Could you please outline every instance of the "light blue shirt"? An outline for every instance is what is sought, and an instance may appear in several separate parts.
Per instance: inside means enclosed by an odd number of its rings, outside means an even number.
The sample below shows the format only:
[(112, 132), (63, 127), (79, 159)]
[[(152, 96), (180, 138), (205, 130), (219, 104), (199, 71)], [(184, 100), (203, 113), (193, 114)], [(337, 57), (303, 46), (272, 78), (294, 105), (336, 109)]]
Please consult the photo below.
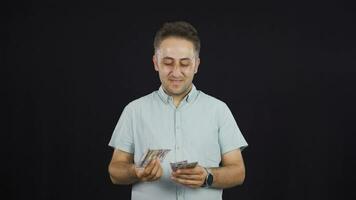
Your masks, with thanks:
[(227, 105), (223, 102), (215, 98), (200, 91), (193, 85), (192, 89), (185, 97), (177, 108), (173, 103), (173, 98), (165, 93), (161, 85), (160, 89), (129, 103), (124, 109), (115, 128), (109, 144), (110, 146), (132, 154), (134, 155), (134, 162), (138, 163), (141, 157), (147, 149), (171, 149), (162, 163), (163, 175), (159, 180), (151, 182), (140, 182), (133, 185), (132, 190), (132, 200), (155, 200), (159, 199), (170, 200), (217, 200), (222, 199), (222, 189), (206, 188), (193, 189), (176, 183), (170, 179), (171, 169), (169, 163), (185, 160), (189, 162), (198, 161), (198, 164), (205, 167), (218, 167), (221, 160), (221, 155), (233, 150), (246, 148), (247, 144), (237, 125), (233, 116)]

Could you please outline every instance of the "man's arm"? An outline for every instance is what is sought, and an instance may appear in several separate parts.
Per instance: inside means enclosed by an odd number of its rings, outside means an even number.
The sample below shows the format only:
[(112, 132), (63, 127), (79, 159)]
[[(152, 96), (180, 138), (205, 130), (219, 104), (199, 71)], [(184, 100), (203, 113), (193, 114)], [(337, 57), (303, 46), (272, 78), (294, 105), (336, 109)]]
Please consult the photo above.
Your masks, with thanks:
[(222, 156), (222, 167), (216, 168), (211, 168), (212, 173), (214, 178), (212, 186), (218, 188), (228, 188), (240, 185), (244, 182), (245, 176), (245, 168), (241, 152), (239, 149), (228, 152), (223, 155)]
[[(242, 184), (244, 180), (245, 176), (245, 169), (241, 152), (239, 149), (228, 152), (222, 155), (222, 167), (214, 168), (210, 168), (214, 177), (212, 187), (219, 188), (227, 188)], [(203, 184), (207, 174), (206, 170), (201, 166), (197, 165), (194, 169), (180, 169), (175, 172), (172, 172), (172, 178), (175, 182), (194, 188), (199, 188)]]
[(115, 149), (108, 170), (110, 175), (111, 181), (115, 184), (132, 184), (141, 181), (154, 181), (158, 179), (162, 176), (162, 169), (158, 158), (153, 160), (143, 169), (136, 168), (134, 164), (133, 158), (133, 154), (128, 153), (117, 149)]
[(108, 170), (110, 175), (111, 181), (115, 184), (130, 184), (134, 183), (138, 181), (138, 179), (135, 172), (135, 168), (133, 160), (133, 154), (128, 153), (117, 149), (115, 149), (113, 153), (112, 159), (109, 165), (109, 166)]

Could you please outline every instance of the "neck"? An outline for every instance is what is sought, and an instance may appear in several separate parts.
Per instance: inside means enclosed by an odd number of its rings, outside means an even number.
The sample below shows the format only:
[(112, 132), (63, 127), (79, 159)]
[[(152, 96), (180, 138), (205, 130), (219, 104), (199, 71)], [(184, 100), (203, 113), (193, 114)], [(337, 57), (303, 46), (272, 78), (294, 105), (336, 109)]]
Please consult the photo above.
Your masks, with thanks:
[[(170, 94), (173, 98), (173, 102), (176, 107), (178, 107), (180, 103), (184, 98), (191, 90), (192, 88), (192, 84), (191, 84), (188, 90), (187, 90), (183, 93), (178, 95), (174, 95)], [(168, 95), (170, 93), (167, 93), (166, 89), (165, 91)]]

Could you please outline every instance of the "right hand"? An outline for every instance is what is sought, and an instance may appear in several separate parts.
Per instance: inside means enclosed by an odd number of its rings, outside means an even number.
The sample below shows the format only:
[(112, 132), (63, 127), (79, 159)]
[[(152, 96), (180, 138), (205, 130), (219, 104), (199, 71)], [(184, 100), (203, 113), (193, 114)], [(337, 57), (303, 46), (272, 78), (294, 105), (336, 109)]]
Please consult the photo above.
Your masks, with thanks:
[(151, 160), (149, 164), (144, 168), (139, 168), (135, 167), (135, 171), (137, 178), (141, 181), (154, 181), (158, 179), (162, 176), (163, 172), (162, 168), (160, 164), (160, 160), (157, 158), (152, 160)]

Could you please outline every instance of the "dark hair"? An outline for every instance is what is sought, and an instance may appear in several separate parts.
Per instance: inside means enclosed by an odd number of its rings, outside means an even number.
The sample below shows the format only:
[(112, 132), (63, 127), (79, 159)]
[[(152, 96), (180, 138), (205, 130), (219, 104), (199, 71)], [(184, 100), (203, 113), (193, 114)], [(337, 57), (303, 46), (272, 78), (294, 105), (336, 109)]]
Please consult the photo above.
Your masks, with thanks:
[(176, 37), (185, 39), (193, 43), (196, 52), (199, 56), (200, 48), (200, 39), (199, 39), (197, 30), (189, 23), (184, 21), (177, 21), (175, 22), (167, 22), (163, 24), (163, 25), (157, 32), (154, 39), (154, 46), (155, 52), (159, 47), (159, 46), (163, 40), (169, 37)]

